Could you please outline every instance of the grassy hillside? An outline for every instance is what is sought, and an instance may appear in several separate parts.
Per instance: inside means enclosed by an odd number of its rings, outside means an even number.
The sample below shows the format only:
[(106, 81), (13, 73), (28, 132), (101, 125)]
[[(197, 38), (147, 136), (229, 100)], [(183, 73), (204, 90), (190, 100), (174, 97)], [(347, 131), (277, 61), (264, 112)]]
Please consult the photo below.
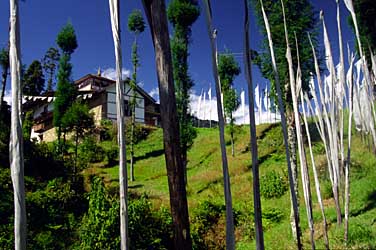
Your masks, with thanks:
[[(224, 202), (221, 161), (219, 143), (219, 138), (217, 129), (200, 128), (193, 146), (188, 155), (188, 185), (187, 189), (190, 215), (193, 230), (198, 230), (195, 223), (201, 223), (203, 209), (212, 210), (219, 208), (221, 218), (211, 221), (212, 226), (206, 228), (205, 237), (209, 240), (213, 241), (216, 248), (220, 249), (224, 241), (224, 215), (223, 206)], [(270, 190), (271, 177), (275, 176), (276, 189), (283, 196), (267, 199), (265, 194), (262, 198), (263, 221), (265, 242), (266, 249), (295, 249), (290, 228), (290, 204), (289, 193), (287, 189), (287, 168), (284, 151), (281, 127), (277, 125), (265, 125), (257, 126), (260, 165), (261, 187)], [(376, 158), (362, 142), (359, 136), (355, 135), (353, 143), (351, 166), (351, 190), (349, 242), (349, 248), (376, 248), (375, 237), (376, 239)], [(251, 158), (249, 144), (249, 126), (237, 127), (235, 138), (235, 157), (232, 158), (229, 137), (227, 148), (231, 180), (231, 187), (236, 224), (237, 249), (254, 249), (253, 211)], [(162, 138), (162, 131), (159, 129), (153, 132), (136, 146), (135, 182), (129, 183), (131, 192), (139, 194), (146, 193), (152, 200), (154, 207), (169, 206), (169, 198)], [(325, 202), (331, 248), (344, 249), (343, 234), (343, 226), (336, 226), (336, 216), (329, 183), (323, 145), (316, 141), (314, 148)], [(109, 187), (117, 187), (118, 177), (118, 166), (107, 167), (102, 163), (86, 170), (86, 174), (95, 174), (103, 176)], [(324, 247), (323, 243), (321, 217), (312, 180), (311, 188), (314, 199), (314, 214), (317, 244), (319, 249)], [(309, 249), (309, 234), (307, 227), (305, 206), (301, 190), (300, 195), (300, 207), (301, 225), (303, 230), (304, 244)], [(108, 147), (110, 143), (104, 142), (103, 147)]]

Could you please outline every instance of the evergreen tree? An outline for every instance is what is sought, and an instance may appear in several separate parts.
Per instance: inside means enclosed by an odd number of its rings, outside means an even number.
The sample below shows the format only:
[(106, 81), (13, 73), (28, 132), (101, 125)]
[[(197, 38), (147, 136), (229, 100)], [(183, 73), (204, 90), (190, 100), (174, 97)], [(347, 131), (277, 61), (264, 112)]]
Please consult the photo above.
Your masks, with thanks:
[(2, 72), (2, 77), (1, 81), (2, 87), (0, 97), (0, 112), (2, 109), (2, 103), (4, 99), (6, 84), (9, 68), (9, 49), (3, 48), (0, 51), (0, 65)]
[(24, 95), (37, 96), (41, 94), (44, 89), (45, 80), (44, 77), (41, 63), (39, 61), (35, 60), (30, 64), (30, 65), (26, 71), (23, 76), (23, 93)]
[(76, 95), (76, 91), (75, 87), (71, 78), (72, 70), (72, 65), (70, 62), (71, 55), (77, 47), (77, 42), (75, 33), (72, 24), (68, 23), (60, 32), (57, 37), (56, 41), (63, 53), (59, 61), (59, 69), (57, 75), (57, 89), (55, 95), (53, 117), (53, 121), (54, 125), (57, 129), (57, 134), (59, 146), (59, 150), (61, 150), (60, 140), (62, 132), (62, 118), (67, 110), (73, 103), (75, 99)]
[(136, 101), (137, 87), (137, 70), (140, 65), (139, 62), (138, 48), (137, 39), (140, 33), (144, 31), (145, 27), (145, 23), (140, 10), (134, 10), (130, 15), (128, 19), (128, 28), (135, 36), (133, 45), (132, 46), (132, 57), (133, 69), (132, 78), (130, 82), (130, 86), (132, 90), (132, 98), (130, 103), (132, 112), (131, 117), (131, 128), (130, 149), (130, 180), (134, 182), (134, 155), (135, 133), (135, 111), (137, 103)]
[(42, 60), (43, 69), (45, 70), (46, 75), (48, 75), (48, 78), (46, 91), (52, 91), (53, 87), (53, 82), (55, 75), (56, 68), (60, 58), (60, 54), (58, 50), (59, 49), (53, 48), (55, 47), (50, 47), (47, 51), (43, 59)]
[(193, 128), (193, 124), (189, 112), (189, 93), (194, 84), (188, 72), (188, 57), (189, 55), (188, 48), (191, 41), (191, 27), (200, 15), (200, 12), (197, 1), (189, 0), (172, 0), (169, 5), (167, 12), (169, 20), (173, 26), (174, 32), (171, 43), (173, 70), (177, 108), (180, 130), (180, 135), (181, 151), (183, 163), (186, 185), (187, 183), (187, 151), (192, 146), (194, 138), (197, 136), (196, 130)]
[(223, 94), (223, 104), (225, 116), (229, 119), (229, 127), (231, 140), (232, 150), (232, 156), (234, 156), (234, 124), (235, 120), (233, 116), (233, 112), (239, 107), (240, 103), (236, 91), (233, 86), (233, 82), (235, 77), (240, 74), (240, 67), (232, 54), (228, 53), (229, 54), (223, 54), (219, 56), (218, 71), (220, 79), (221, 87), (221, 91)]

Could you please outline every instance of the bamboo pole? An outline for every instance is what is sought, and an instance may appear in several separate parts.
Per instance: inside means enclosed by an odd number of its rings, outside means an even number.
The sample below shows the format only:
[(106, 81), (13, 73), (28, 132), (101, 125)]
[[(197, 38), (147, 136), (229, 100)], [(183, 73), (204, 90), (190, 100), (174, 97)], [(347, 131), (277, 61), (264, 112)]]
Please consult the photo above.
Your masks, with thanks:
[(252, 160), (253, 184), (254, 215), (256, 238), (256, 249), (260, 250), (264, 250), (264, 244), (262, 222), (262, 212), (260, 195), (259, 172), (258, 152), (256, 132), (256, 128), (254, 108), (254, 94), (252, 80), (252, 63), (250, 53), (249, 30), (249, 21), (248, 4), (248, 0), (244, 0), (245, 15), (244, 26), (244, 58), (246, 78), (248, 85), (249, 108), (250, 124), (250, 143), (252, 150), (251, 154)]
[(125, 250), (129, 249), (128, 232), (128, 182), (126, 162), (125, 128), (124, 121), (124, 83), (122, 80), (122, 58), (120, 28), (120, 5), (119, 0), (109, 0), (110, 13), (111, 19), (111, 24), (114, 44), (116, 64), (116, 101), (117, 119), (118, 133), (119, 155), (119, 175), (120, 197), (120, 240), (121, 250)]
[(217, 102), (217, 108), (219, 127), (220, 145), (221, 147), (222, 163), (224, 183), (224, 190), (226, 209), (226, 249), (231, 250), (235, 249), (234, 222), (233, 218), (232, 203), (231, 191), (230, 186), (230, 178), (228, 170), (228, 164), (226, 150), (225, 146), (224, 129), (224, 119), (222, 109), (221, 93), (219, 80), (218, 73), (216, 53), (217, 50), (213, 35), (214, 30), (212, 24), (212, 13), (211, 9), (210, 0), (204, 0), (204, 3), (206, 11), (207, 28), (211, 46), (211, 50), (213, 69), (213, 75), (215, 82)]
[(327, 230), (328, 228), (325, 213), (324, 205), (322, 199), (320, 186), (317, 169), (316, 166), (313, 153), (311, 139), (308, 123), (306, 112), (304, 105), (304, 102), (302, 90), (301, 89), (300, 98), (302, 105), (303, 103), (302, 108), (304, 121), (308, 142), (311, 160), (312, 167), (314, 176), (315, 185), (318, 201), (322, 215), (323, 221), (324, 236), (325, 246), (327, 250), (330, 250), (329, 243)]
[(273, 42), (271, 34), (269, 22), (263, 6), (263, 2), (264, 1), (260, 0), (260, 4), (267, 33), (269, 46), (271, 55), (272, 66), (275, 78), (279, 110), (280, 110), (281, 120), (286, 156), (288, 171), (290, 190), (290, 195), (292, 202), (294, 220), (294, 224), (296, 231), (296, 241), (298, 249), (302, 249), (301, 236), (301, 231), (299, 223), (298, 208), (298, 203), (294, 185), (293, 176), (291, 165), (289, 147), (288, 143), (287, 128), (287, 124), (286, 120), (284, 107), (282, 99), (282, 95), (279, 77), (274, 51)]
[(15, 244), (15, 250), (26, 250), (27, 228), (24, 183), (24, 166), (23, 149), (22, 120), (22, 103), (21, 80), (21, 69), (20, 32), (19, 9), (19, 0), (10, 0), (10, 49), (9, 53), (10, 59), (11, 87), (12, 96), (11, 117), (10, 152), (11, 177), (13, 185), (14, 195), (14, 222)]
[(353, 67), (354, 59), (355, 59), (354, 55), (351, 55), (349, 72), (348, 72), (349, 94), (349, 114), (348, 135), (348, 143), (347, 158), (345, 166), (345, 223), (344, 227), (345, 229), (344, 236), (345, 242), (347, 245), (348, 235), (349, 213), (350, 191), (350, 178), (349, 173), (350, 169), (351, 153), (351, 136), (352, 126), (353, 104)]

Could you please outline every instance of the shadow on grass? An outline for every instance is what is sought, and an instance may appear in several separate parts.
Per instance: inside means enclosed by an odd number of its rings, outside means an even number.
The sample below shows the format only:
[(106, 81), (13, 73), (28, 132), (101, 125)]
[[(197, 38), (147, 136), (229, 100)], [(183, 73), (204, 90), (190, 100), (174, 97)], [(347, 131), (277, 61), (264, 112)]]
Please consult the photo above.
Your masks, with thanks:
[(376, 190), (375, 190), (369, 194), (367, 198), (367, 202), (360, 208), (350, 213), (351, 216), (357, 216), (373, 209), (376, 208)]
[(145, 186), (142, 184), (137, 184), (135, 185), (129, 185), (128, 188), (131, 189), (135, 189), (140, 188)]
[(144, 155), (139, 156), (135, 156), (134, 159), (135, 162), (146, 159), (153, 157), (158, 157), (164, 154), (164, 149), (158, 149), (160, 150), (155, 150), (144, 154)]

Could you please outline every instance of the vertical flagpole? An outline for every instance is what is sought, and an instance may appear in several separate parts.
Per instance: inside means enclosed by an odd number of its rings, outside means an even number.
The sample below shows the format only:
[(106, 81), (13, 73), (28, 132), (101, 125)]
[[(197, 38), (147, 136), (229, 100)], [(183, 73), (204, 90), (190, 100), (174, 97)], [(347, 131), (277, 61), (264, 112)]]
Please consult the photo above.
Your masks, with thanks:
[(213, 75), (215, 82), (217, 102), (218, 121), (219, 127), (219, 132), (221, 151), (222, 161), (222, 165), (224, 184), (224, 191), (226, 211), (226, 249), (231, 250), (235, 250), (234, 220), (233, 218), (232, 199), (230, 184), (230, 178), (228, 168), (227, 154), (226, 152), (224, 130), (225, 123), (224, 121), (222, 104), (221, 99), (221, 90), (218, 73), (218, 63), (216, 53), (215, 35), (216, 35), (212, 25), (212, 13), (211, 9), (210, 0), (204, 0), (204, 3), (206, 11), (207, 29), (211, 47), (212, 65)]
[(27, 229), (25, 200), (24, 179), (23, 138), (21, 124), (21, 116), (22, 112), (21, 107), (21, 101), (22, 97), (21, 90), (21, 71), (20, 34), (19, 9), (18, 0), (10, 0), (10, 54), (9, 52), (10, 60), (11, 86), (12, 95), (11, 118), (10, 151), (11, 174), (14, 192), (14, 222), (15, 244), (15, 250), (25, 250), (26, 248)]
[[(249, 109), (250, 133), (250, 139), (252, 164), (253, 182), (253, 191), (254, 213), (255, 228), (256, 240), (256, 246), (257, 250), (264, 250), (264, 243), (262, 223), (262, 214), (260, 192), (259, 172), (258, 151), (256, 133), (256, 127), (254, 110), (254, 98), (252, 78), (252, 62), (250, 52), (249, 29), (248, 0), (244, 0), (245, 15), (244, 28), (244, 54), (245, 74), (248, 85)], [(243, 98), (244, 96), (244, 90), (243, 93)]]
[(125, 130), (124, 121), (124, 84), (122, 80), (122, 53), (121, 49), (120, 26), (120, 5), (119, 0), (109, 0), (111, 19), (112, 32), (113, 36), (116, 62), (116, 101), (117, 119), (118, 133), (119, 155), (119, 174), (120, 196), (120, 236), (121, 250), (127, 250), (129, 246), (128, 237), (128, 209), (127, 205), (128, 187), (126, 160)]
[(299, 222), (298, 207), (298, 202), (297, 197), (294, 186), (293, 175), (290, 158), (290, 153), (289, 149), (288, 140), (287, 124), (286, 120), (284, 107), (282, 99), (282, 94), (279, 77), (274, 51), (273, 42), (271, 34), (269, 22), (264, 9), (262, 0), (260, 0), (260, 4), (267, 33), (269, 46), (271, 57), (273, 71), (275, 78), (279, 110), (280, 110), (281, 122), (283, 134), (285, 149), (287, 163), (289, 180), (290, 192), (292, 203), (294, 220), (294, 224), (296, 231), (297, 239), (296, 237), (297, 243), (297, 247), (299, 250), (302, 249), (301, 234)]

